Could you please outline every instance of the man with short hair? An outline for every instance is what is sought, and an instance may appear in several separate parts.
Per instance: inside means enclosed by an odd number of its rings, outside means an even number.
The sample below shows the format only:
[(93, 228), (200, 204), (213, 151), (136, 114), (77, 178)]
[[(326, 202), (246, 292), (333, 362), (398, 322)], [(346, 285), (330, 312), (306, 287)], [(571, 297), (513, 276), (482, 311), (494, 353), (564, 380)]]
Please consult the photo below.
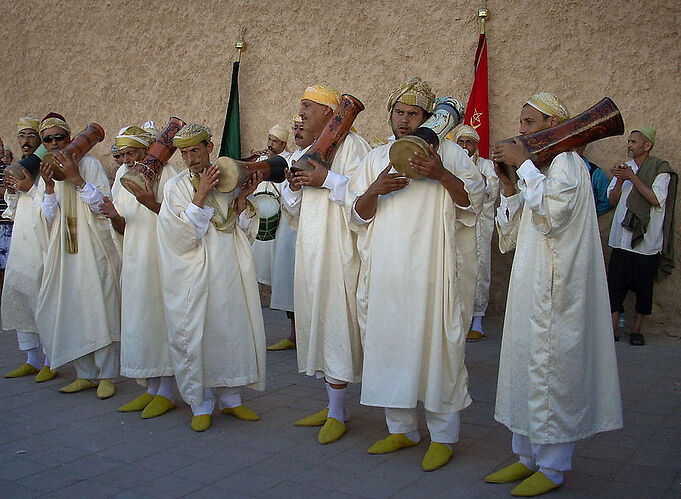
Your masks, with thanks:
[(494, 206), (498, 197), (499, 189), (499, 181), (495, 172), (493, 162), (480, 156), (478, 146), (480, 138), (477, 132), (473, 127), (466, 125), (460, 125), (455, 134), (454, 139), (458, 145), (467, 151), (485, 181), (485, 196), (481, 212), (476, 224), (477, 256), (478, 269), (475, 293), (475, 299), (473, 311), (473, 320), (467, 335), (467, 341), (476, 342), (486, 337), (481, 319), (485, 316), (489, 300), (489, 295), (491, 276), (491, 241), (494, 229)]
[(627, 155), (632, 159), (612, 169), (613, 177), (608, 188), (609, 202), (616, 206), (610, 233), (609, 244), (612, 250), (608, 268), (608, 284), (615, 340), (619, 339), (618, 317), (624, 311), (623, 302), (629, 289), (636, 295), (636, 314), (630, 335), (630, 345), (639, 346), (646, 344), (642, 330), (643, 318), (652, 313), (653, 284), (659, 267), (661, 278), (669, 275), (674, 265), (673, 256), (674, 229), (673, 220), (678, 177), (667, 161), (649, 155), (656, 141), (656, 131), (652, 126), (633, 130), (627, 139)]
[[(3, 329), (16, 329), (19, 349), (27, 354), (26, 363), (4, 376), (9, 378), (25, 376), (36, 373), (35, 381), (39, 383), (53, 379), (57, 373), (50, 369), (49, 360), (47, 356), (41, 361), (41, 342), (35, 317), (38, 293), (42, 281), (44, 256), (47, 250), (49, 233), (47, 225), (41, 214), (40, 205), (43, 199), (44, 187), (38, 174), (34, 177), (27, 173), (24, 178), (18, 179), (9, 174), (5, 178), (5, 183), (14, 193), (6, 192), (6, 198), (12, 207), (8, 212), (15, 224), (2, 294), (2, 309), (1, 313)], [(32, 154), (40, 144), (39, 130), (40, 120), (26, 115), (17, 121), (17, 137), (23, 157)]]
[[(512, 447), (519, 461), (484, 478), (489, 483), (508, 483), (524, 480), (511, 491), (513, 496), (536, 496), (559, 487), (563, 482), (563, 473), (570, 470), (575, 442), (598, 433), (623, 427), (617, 365), (610, 321), (607, 312), (607, 286), (589, 172), (577, 152), (559, 153), (548, 165), (535, 165), (520, 142), (504, 142), (493, 149), (492, 156), (502, 188), (501, 202), (496, 217), (501, 252), (515, 251), (509, 286), (500, 357), (495, 418), (513, 432)], [(531, 97), (521, 109), (519, 133), (525, 135), (556, 126), (570, 118), (567, 109), (554, 94), (540, 93)], [(500, 166), (501, 162), (518, 171), (517, 188)]]
[(147, 379), (147, 390), (129, 402), (119, 407), (119, 412), (132, 412), (141, 411), (143, 420), (159, 416), (175, 407), (173, 371), (168, 341), (168, 333), (161, 289), (161, 276), (157, 230), (157, 215), (160, 209), (165, 183), (178, 172), (169, 164), (160, 171), (158, 180), (154, 182), (147, 181), (145, 188), (129, 183), (132, 193), (122, 186), (121, 178), (137, 162), (143, 160), (153, 139), (145, 130), (135, 126), (129, 126), (120, 130), (114, 145), (126, 161), (117, 172), (112, 189), (112, 199), (105, 198), (99, 209), (110, 219), (117, 238), (121, 240), (121, 375), (135, 379)]
[[(431, 144), (429, 156), (417, 153), (409, 158), (413, 169), (424, 178), (412, 180), (395, 171), (390, 160), (391, 143), (372, 149), (359, 164), (349, 181), (346, 205), (352, 214), (351, 228), (357, 231), (362, 266), (358, 295), (358, 313), (363, 335), (364, 360), (361, 401), (364, 405), (384, 407), (389, 436), (372, 444), (369, 454), (382, 454), (417, 445), (419, 441), (417, 404), (423, 402), (432, 442), (422, 462), (424, 471), (432, 471), (445, 465), (452, 457), (452, 446), (459, 438), (459, 412), (472, 402), (467, 389), (467, 371), (464, 364), (465, 340), (471, 318), (475, 286), (475, 223), (484, 197), (484, 181), (464, 150), (452, 141), (443, 140), (436, 150)], [(434, 108), (435, 96), (428, 83), (417, 77), (399, 85), (388, 97), (388, 114), (396, 140), (414, 131), (427, 120)]]
[[(291, 226), (290, 214), (286, 210), (282, 210), (276, 237), (275, 252), (272, 271), (272, 285), (270, 303), (270, 308), (285, 311), (291, 326), (289, 336), (267, 347), (267, 351), (276, 351), (292, 349), (296, 347), (296, 338), (294, 304), (295, 249), (297, 236), (297, 230)], [(309, 148), (315, 139), (312, 134), (304, 130), (301, 115), (296, 115), (293, 120), (294, 141), (298, 147), (287, 159), (290, 168)], [(288, 179), (281, 184), (280, 192), (288, 186)]]
[[(338, 149), (329, 170), (312, 159), (313, 170), (286, 174), (290, 184), (282, 191), (282, 204), (297, 220), (298, 234), (296, 243), (294, 291), (297, 355), (299, 372), (325, 379), (329, 401), (328, 408), (294, 422), (298, 426), (322, 426), (317, 438), (320, 444), (328, 444), (341, 438), (346, 431), (347, 411), (345, 407), (345, 392), (348, 383), (361, 381), (362, 365), (362, 351), (359, 326), (357, 320), (356, 290), (360, 263), (355, 238), (348, 228), (344, 210), (345, 194), (348, 178), (361, 157), (369, 151), (369, 144), (356, 133), (350, 131)], [(341, 102), (341, 94), (332, 87), (320, 85), (306, 87), (301, 98), (300, 111), (304, 129), (317, 139)]]
[[(120, 259), (111, 236), (109, 222), (101, 213), (99, 207), (105, 196), (111, 196), (108, 179), (99, 161), (87, 154), (77, 164), (71, 155), (60, 151), (71, 142), (71, 129), (62, 116), (51, 112), (42, 121), (39, 130), (43, 143), (53, 156), (53, 163), (40, 165), (45, 187), (45, 194), (41, 207), (44, 218), (51, 228), (42, 281), (37, 300), (36, 323), (53, 368), (72, 362), (78, 379), (60, 389), (61, 393), (73, 393), (96, 387), (98, 398), (105, 399), (114, 395), (115, 387), (112, 381), (119, 373), (118, 343), (120, 338), (120, 298), (119, 281)], [(54, 182), (54, 168), (59, 168), (65, 180)]]
[(247, 198), (262, 179), (262, 174), (256, 173), (237, 191), (226, 193), (215, 190), (220, 178), (220, 171), (209, 159), (214, 147), (209, 128), (197, 124), (187, 124), (173, 137), (173, 145), (179, 149), (188, 168), (166, 182), (162, 204), (157, 223), (163, 301), (165, 306), (171, 357), (180, 394), (192, 408), (191, 428), (200, 433), (211, 426), (211, 417), (217, 398), (223, 413), (243, 420), (256, 421), (260, 418), (256, 413), (242, 405), (240, 390), (244, 386), (263, 391), (265, 383), (265, 335), (254, 263), (250, 244), (258, 228), (255, 209), (247, 204)]

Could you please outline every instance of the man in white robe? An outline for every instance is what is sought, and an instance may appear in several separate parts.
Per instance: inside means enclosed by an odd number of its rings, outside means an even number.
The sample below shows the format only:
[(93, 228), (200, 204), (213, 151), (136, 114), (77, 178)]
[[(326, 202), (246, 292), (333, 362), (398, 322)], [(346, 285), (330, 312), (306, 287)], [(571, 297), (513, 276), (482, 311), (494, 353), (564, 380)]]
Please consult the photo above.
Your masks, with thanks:
[(240, 389), (245, 386), (263, 391), (265, 382), (265, 341), (263, 320), (251, 243), (258, 229), (255, 208), (247, 208), (246, 197), (253, 192), (262, 175), (258, 174), (235, 192), (223, 193), (216, 190), (220, 175), (219, 169), (209, 161), (213, 146), (210, 130), (204, 126), (189, 123), (174, 136), (173, 144), (179, 148), (188, 169), (166, 182), (163, 200), (157, 224), (159, 242), (162, 291), (168, 329), (171, 357), (180, 394), (192, 408), (191, 428), (199, 432), (209, 429), (217, 396), (223, 413), (245, 420), (256, 421), (260, 417), (241, 403)]
[[(259, 283), (271, 287), (275, 253), (276, 241), (276, 237), (268, 240), (260, 240), (258, 235), (253, 243), (253, 251)], [(268, 132), (268, 136), (267, 147), (264, 154), (258, 160), (265, 160), (278, 155), (287, 160), (291, 153), (286, 150), (288, 135), (288, 129), (282, 125), (276, 124)], [(276, 183), (268, 181), (262, 181), (257, 187), (254, 196), (270, 196), (279, 202), (280, 193), (284, 183)], [(258, 198), (254, 197), (255, 202), (258, 207)]]
[[(346, 431), (347, 413), (344, 400), (347, 383), (361, 381), (362, 351), (357, 315), (356, 294), (359, 265), (355, 235), (348, 229), (344, 207), (346, 184), (352, 168), (369, 149), (368, 143), (352, 130), (339, 147), (329, 170), (313, 161), (314, 170), (288, 174), (289, 185), (282, 193), (282, 204), (297, 220), (298, 235), (296, 245), (294, 289), (298, 370), (310, 376), (324, 377), (329, 398), (329, 407), (295, 422), (296, 426), (322, 426), (318, 436), (319, 443), (326, 444), (338, 440)], [(315, 85), (306, 88), (301, 99), (300, 115), (305, 129), (317, 139), (342, 100), (339, 92), (331, 87)]]
[[(5, 196), (9, 208), (5, 213), (15, 222), (2, 292), (2, 328), (6, 330), (16, 330), (20, 350), (26, 352), (27, 360), (23, 365), (5, 375), (6, 379), (36, 374), (35, 381), (39, 383), (53, 379), (57, 373), (51, 369), (47, 355), (41, 363), (41, 344), (35, 318), (38, 291), (42, 280), (43, 263), (48, 243), (48, 228), (41, 214), (40, 205), (43, 199), (44, 186), (37, 174), (34, 178), (29, 174), (22, 179), (17, 179), (6, 173), (5, 184), (15, 192), (6, 191)], [(39, 132), (40, 120), (29, 116), (19, 118), (17, 125), (18, 131), (17, 138), (24, 158), (30, 155), (39, 147), (41, 142)]]
[(482, 319), (485, 315), (488, 306), (491, 275), (491, 241), (494, 229), (494, 207), (499, 191), (499, 181), (495, 172), (493, 162), (480, 156), (478, 146), (480, 138), (477, 132), (473, 127), (466, 125), (461, 125), (454, 135), (455, 142), (467, 152), (482, 175), (485, 182), (485, 196), (481, 212), (476, 225), (477, 255), (478, 271), (475, 292), (475, 299), (473, 311), (473, 321), (467, 335), (467, 341), (472, 342), (479, 341), (485, 337)]
[[(364, 362), (361, 404), (383, 407), (390, 435), (369, 447), (369, 454), (384, 454), (419, 443), (417, 404), (423, 402), (432, 442), (422, 462), (424, 471), (439, 469), (452, 458), (452, 445), (459, 439), (459, 412), (472, 402), (467, 389), (468, 374), (464, 364), (465, 340), (471, 318), (475, 284), (475, 223), (484, 198), (484, 181), (466, 152), (452, 141), (443, 139), (436, 151), (431, 145), (431, 155), (416, 154), (410, 159), (412, 167), (425, 178), (410, 180), (393, 169), (389, 155), (392, 142), (373, 149), (358, 165), (348, 183), (347, 209), (352, 211), (352, 228), (358, 231), (358, 246), (362, 261), (358, 299), (363, 334)], [(394, 136), (399, 139), (417, 129), (432, 114), (435, 97), (428, 83), (414, 77), (393, 91), (387, 102)]]
[(112, 190), (112, 199), (106, 198), (100, 208), (111, 221), (114, 238), (122, 239), (121, 304), (121, 375), (135, 379), (146, 378), (147, 390), (131, 401), (119, 407), (119, 412), (131, 412), (142, 411), (142, 418), (147, 419), (159, 416), (175, 407), (173, 368), (170, 356), (167, 327), (162, 297), (157, 228), (157, 215), (160, 210), (164, 187), (167, 180), (178, 173), (169, 163), (161, 170), (158, 180), (152, 183), (148, 181), (145, 190), (132, 183), (130, 192), (121, 185), (121, 178), (135, 162), (143, 160), (152, 141), (152, 137), (144, 130), (134, 125), (122, 129), (116, 138), (116, 146), (125, 163), (117, 171)]
[[(540, 495), (562, 485), (564, 472), (569, 471), (575, 442), (600, 432), (618, 429), (622, 426), (621, 402), (604, 264), (588, 169), (576, 152), (561, 153), (547, 165), (535, 165), (521, 144), (505, 143), (493, 149), (492, 160), (517, 168), (517, 188), (499, 167), (496, 171), (503, 189), (496, 218), (501, 253), (515, 248), (507, 301), (499, 369), (495, 418), (513, 432), (512, 446), (520, 461), (485, 477), (486, 482), (508, 483), (524, 479), (511, 493), (518, 496)], [(540, 93), (530, 98), (522, 108), (519, 133), (524, 135), (555, 126), (569, 118), (567, 109), (554, 94)]]
[(41, 209), (50, 228), (50, 237), (36, 312), (36, 322), (53, 369), (72, 361), (78, 379), (59, 390), (66, 394), (96, 387), (99, 399), (109, 398), (116, 392), (112, 381), (119, 373), (118, 344), (120, 336), (120, 295), (119, 284), (120, 258), (112, 239), (108, 220), (100, 213), (99, 208), (104, 196), (110, 196), (109, 181), (100, 162), (90, 156), (84, 156), (77, 165), (72, 157), (59, 151), (70, 143), (70, 129), (61, 116), (51, 112), (41, 123), (40, 131), (42, 139), (66, 179), (54, 184), (52, 166), (46, 164), (41, 167), (45, 184), (45, 194)]
[[(295, 325), (294, 302), (295, 250), (297, 236), (297, 231), (291, 224), (291, 215), (283, 209), (277, 230), (275, 252), (272, 273), (272, 285), (270, 303), (270, 308), (285, 311), (290, 321), (291, 328), (289, 336), (267, 347), (267, 351), (276, 351), (292, 349), (296, 347), (296, 334)], [(313, 135), (303, 129), (302, 118), (297, 114), (293, 120), (293, 129), (295, 142), (298, 147), (287, 159), (289, 167), (305, 154), (315, 139)], [(289, 185), (286, 179), (281, 186), (280, 192)]]

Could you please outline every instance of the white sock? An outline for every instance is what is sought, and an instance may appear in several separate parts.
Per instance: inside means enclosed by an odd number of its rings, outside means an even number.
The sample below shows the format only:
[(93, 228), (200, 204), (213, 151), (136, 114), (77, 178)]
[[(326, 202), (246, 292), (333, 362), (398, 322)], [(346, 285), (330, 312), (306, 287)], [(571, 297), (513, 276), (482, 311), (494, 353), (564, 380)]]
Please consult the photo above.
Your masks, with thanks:
[(204, 391), (203, 403), (196, 405), (191, 405), (191, 409), (194, 416), (203, 415), (211, 415), (214, 409), (215, 399), (215, 394), (212, 388), (205, 388)]
[(474, 317), (473, 318), (473, 322), (471, 328), (472, 329), (478, 331), (483, 334), (484, 334), (484, 332), (482, 322), (482, 316), (476, 316)]
[(240, 394), (240, 389), (237, 387), (226, 387), (222, 389), (220, 396), (220, 409), (230, 408), (234, 408), (242, 405), (242, 402)]
[(163, 376), (158, 378), (157, 378), (160, 382), (156, 395), (161, 395), (166, 398), (175, 404), (174, 395), (174, 376)]
[(531, 456), (519, 456), (519, 462), (532, 471), (536, 471), (536, 467), (534, 461)]
[(415, 430), (416, 431), (409, 432), (405, 434), (406, 437), (413, 442), (418, 443), (420, 440), (420, 436), (419, 432)]
[(27, 363), (36, 368), (39, 369), (40, 364), (39, 355), (39, 349), (36, 347), (26, 351), (27, 355)]
[(49, 358), (44, 349), (43, 347), (44, 360), (44, 364), (43, 365), (49, 368), (50, 366)]
[(332, 417), (344, 423), (346, 419), (346, 413), (345, 409), (344, 398), (346, 387), (339, 389), (332, 388), (330, 384), (326, 383), (328, 398), (329, 396), (328, 418)]
[(540, 467), (539, 470), (550, 480), (557, 485), (563, 484), (563, 473), (559, 471), (553, 470), (548, 468)]
[(148, 378), (147, 381), (148, 384), (147, 391), (150, 395), (155, 396), (157, 393), (159, 389), (160, 382), (160, 378), (158, 377), (154, 377), (152, 378)]

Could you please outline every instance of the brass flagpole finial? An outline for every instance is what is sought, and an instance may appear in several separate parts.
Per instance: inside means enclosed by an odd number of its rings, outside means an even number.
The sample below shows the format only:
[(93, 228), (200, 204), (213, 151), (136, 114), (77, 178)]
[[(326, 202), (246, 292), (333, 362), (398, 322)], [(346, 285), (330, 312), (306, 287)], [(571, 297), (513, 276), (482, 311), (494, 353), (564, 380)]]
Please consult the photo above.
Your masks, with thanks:
[(480, 33), (485, 35), (485, 28), (486, 22), (489, 16), (489, 11), (486, 6), (486, 2), (483, 2), (483, 5), (479, 8), (478, 13), (478, 17), (480, 18), (481, 26), (480, 30), (481, 29)]
[(237, 42), (236, 41), (235, 47), (237, 50), (237, 57), (236, 62), (240, 62), (241, 58), (241, 54), (244, 49), (245, 51), (244, 34), (246, 30), (246, 27), (242, 27), (240, 37)]

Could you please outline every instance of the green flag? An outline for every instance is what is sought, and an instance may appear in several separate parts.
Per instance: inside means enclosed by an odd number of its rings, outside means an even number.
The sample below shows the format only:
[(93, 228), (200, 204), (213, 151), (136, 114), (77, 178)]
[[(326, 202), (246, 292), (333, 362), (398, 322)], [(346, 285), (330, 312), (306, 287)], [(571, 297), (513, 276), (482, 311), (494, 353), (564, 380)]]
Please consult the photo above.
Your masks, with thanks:
[(226, 156), (235, 159), (241, 159), (240, 131), (239, 108), (238, 81), (239, 62), (234, 61), (229, 99), (225, 119), (219, 156)]

